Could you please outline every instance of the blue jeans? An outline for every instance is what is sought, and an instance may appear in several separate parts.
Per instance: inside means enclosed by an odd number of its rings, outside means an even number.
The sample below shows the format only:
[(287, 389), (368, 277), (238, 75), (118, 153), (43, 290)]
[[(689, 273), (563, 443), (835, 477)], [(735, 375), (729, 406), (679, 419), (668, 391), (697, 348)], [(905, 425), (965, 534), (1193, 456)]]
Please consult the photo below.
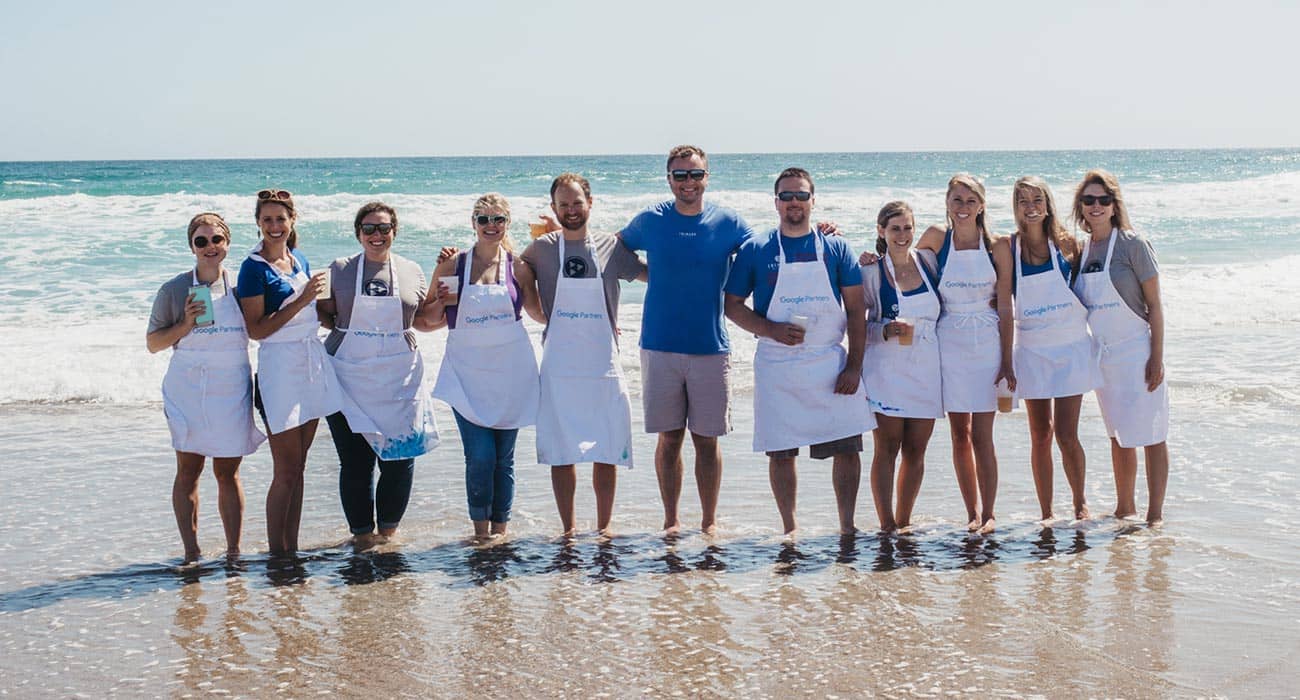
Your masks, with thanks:
[(498, 523), (508, 523), (513, 500), (515, 481), (513, 468), (514, 452), (518, 429), (491, 429), (474, 424), (453, 409), (463, 444), (466, 461), (466, 486), (469, 516), (474, 521), (488, 520)]
[[(414, 459), (388, 461), (379, 459), (364, 437), (352, 431), (344, 415), (340, 412), (326, 417), (340, 462), (339, 489), (341, 502), (352, 535), (374, 533), (377, 519), (380, 530), (397, 528), (407, 507), (412, 487)], [(377, 484), (373, 476), (377, 462), (380, 474)]]

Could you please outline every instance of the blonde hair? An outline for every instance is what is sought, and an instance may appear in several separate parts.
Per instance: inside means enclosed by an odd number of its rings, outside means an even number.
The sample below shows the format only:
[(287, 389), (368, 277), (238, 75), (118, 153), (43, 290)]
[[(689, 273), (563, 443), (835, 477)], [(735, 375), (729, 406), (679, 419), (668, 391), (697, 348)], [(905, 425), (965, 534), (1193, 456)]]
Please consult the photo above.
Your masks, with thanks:
[(511, 216), (509, 203), (504, 196), (498, 193), (490, 192), (481, 196), (476, 200), (471, 213), (471, 224), (473, 218), (489, 208), (503, 210), (507, 218), (507, 229), (502, 238), (500, 245), (509, 253), (514, 254), (514, 245), (508, 233), (509, 220)]
[(228, 225), (220, 215), (214, 212), (203, 212), (193, 217), (189, 222), (187, 234), (187, 242), (192, 246), (193, 236), (200, 227), (207, 225), (213, 226), (222, 230), (229, 242), (231, 235), (230, 229)]
[(1084, 189), (1091, 184), (1100, 185), (1114, 200), (1113, 204), (1114, 210), (1111, 217), (1112, 228), (1117, 228), (1122, 231), (1132, 231), (1132, 226), (1128, 217), (1124, 200), (1116, 176), (1103, 169), (1092, 169), (1085, 174), (1083, 179), (1077, 187), (1074, 194), (1073, 209), (1073, 216), (1077, 227), (1092, 233), (1083, 214), (1082, 198)]
[(1023, 234), (1026, 228), (1016, 206), (1017, 195), (1022, 190), (1037, 191), (1044, 196), (1046, 207), (1046, 215), (1043, 220), (1044, 233), (1054, 241), (1058, 249), (1068, 258), (1076, 254), (1077, 250), (1075, 238), (1069, 234), (1060, 220), (1051, 190), (1043, 179), (1036, 176), (1023, 176), (1014, 183), (1012, 193), (1012, 206), (1017, 232)]
[(992, 235), (986, 224), (987, 208), (987, 200), (985, 188), (981, 181), (969, 173), (963, 172), (953, 175), (949, 180), (945, 197), (945, 220), (949, 229), (955, 229), (955, 222), (946, 214), (946, 206), (947, 200), (956, 186), (965, 186), (975, 194), (981, 205), (981, 211), (976, 217), (976, 227), (983, 239), (986, 250), (991, 251), (993, 246)]

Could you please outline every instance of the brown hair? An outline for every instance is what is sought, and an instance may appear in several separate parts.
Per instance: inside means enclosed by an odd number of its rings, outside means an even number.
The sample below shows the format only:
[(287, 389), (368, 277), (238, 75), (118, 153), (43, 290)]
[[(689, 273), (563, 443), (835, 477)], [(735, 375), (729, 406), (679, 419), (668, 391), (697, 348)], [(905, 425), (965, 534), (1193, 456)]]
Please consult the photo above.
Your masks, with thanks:
[[(879, 229), (885, 228), (890, 220), (898, 216), (905, 215), (915, 221), (912, 209), (905, 201), (897, 200), (886, 203), (879, 211), (877, 217), (877, 224)], [(878, 233), (876, 247), (877, 255), (884, 256), (888, 250), (888, 242)]]
[(567, 184), (577, 184), (581, 189), (588, 202), (592, 197), (589, 183), (587, 179), (579, 174), (571, 172), (565, 172), (556, 177), (553, 181), (550, 187), (550, 195), (553, 202), (556, 190), (561, 186)]
[(782, 179), (789, 178), (801, 178), (808, 182), (810, 190), (810, 194), (815, 194), (815, 185), (809, 172), (801, 168), (791, 167), (783, 170), (777, 177), (774, 183), (774, 194), (779, 194), (779, 185)]
[(398, 226), (398, 217), (394, 208), (380, 201), (373, 201), (363, 205), (358, 211), (354, 220), (354, 225), (355, 235), (359, 238), (363, 221), (365, 217), (372, 213), (379, 212), (383, 212), (389, 214), (395, 237)]
[(1128, 217), (1124, 200), (1116, 177), (1108, 171), (1101, 169), (1092, 169), (1087, 172), (1075, 191), (1073, 205), (1073, 216), (1076, 226), (1092, 234), (1083, 214), (1082, 198), (1084, 189), (1091, 184), (1100, 185), (1108, 194), (1114, 198), (1114, 210), (1111, 217), (1111, 226), (1124, 231), (1132, 231), (1132, 226)]
[[(986, 250), (991, 251), (993, 246), (992, 236), (986, 224), (987, 208), (987, 200), (985, 188), (981, 181), (969, 173), (962, 172), (954, 175), (949, 180), (945, 197), (945, 203), (955, 187), (959, 185), (964, 186), (971, 190), (979, 200), (982, 208), (981, 212), (976, 217), (976, 223), (977, 229), (983, 239)], [(955, 222), (945, 214), (947, 226), (950, 230), (955, 228)]]
[(679, 158), (689, 158), (693, 156), (698, 156), (703, 162), (706, 170), (708, 166), (708, 160), (707, 156), (703, 150), (693, 145), (680, 145), (671, 149), (668, 155), (666, 167), (670, 167), (673, 160)]
[(231, 237), (230, 227), (219, 214), (212, 212), (203, 212), (193, 217), (189, 222), (187, 234), (187, 241), (192, 249), (192, 242), (194, 235), (198, 228), (207, 225), (213, 226), (222, 230), (229, 241)]
[[(1043, 222), (1044, 233), (1054, 241), (1060, 252), (1068, 258), (1077, 254), (1077, 246), (1074, 237), (1067, 232), (1060, 220), (1052, 193), (1045, 181), (1036, 176), (1026, 176), (1018, 179), (1013, 185), (1012, 196), (1013, 216), (1016, 223), (1017, 233), (1024, 233), (1023, 223), (1016, 212), (1016, 203), (1017, 193), (1023, 189), (1037, 191), (1043, 194), (1045, 200), (1047, 212)], [(1019, 265), (1019, 260), (1014, 262)]]
[(255, 208), (255, 221), (259, 222), (258, 224), (260, 236), (260, 214), (264, 205), (271, 204), (278, 204), (284, 206), (288, 212), (291, 220), (291, 229), (287, 241), (287, 248), (290, 250), (296, 249), (297, 245), (296, 218), (296, 208), (293, 202), (291, 194), (284, 190), (278, 190), (274, 188), (267, 188), (272, 191), (279, 192), (283, 192), (289, 196), (282, 198), (276, 198), (258, 199)]
[[(493, 192), (484, 194), (476, 200), (471, 213), (471, 224), (473, 218), (488, 208), (502, 209), (509, 220), (510, 216), (510, 205), (504, 196), (498, 193)], [(509, 221), (507, 221), (507, 232), (502, 236), (501, 245), (509, 253), (514, 253), (514, 245), (508, 234)]]

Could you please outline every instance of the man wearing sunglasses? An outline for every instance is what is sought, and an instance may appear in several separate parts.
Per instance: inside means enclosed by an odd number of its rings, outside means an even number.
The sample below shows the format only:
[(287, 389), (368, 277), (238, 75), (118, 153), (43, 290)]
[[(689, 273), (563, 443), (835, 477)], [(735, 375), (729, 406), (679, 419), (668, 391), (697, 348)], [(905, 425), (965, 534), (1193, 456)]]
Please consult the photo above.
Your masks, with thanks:
[[(841, 534), (853, 533), (863, 433), (876, 427), (866, 401), (861, 374), (865, 343), (865, 300), (856, 255), (842, 238), (825, 236), (814, 229), (810, 219), (815, 202), (813, 181), (807, 170), (789, 167), (778, 176), (774, 190), (780, 227), (742, 244), (724, 289), (726, 316), (739, 326), (759, 337), (754, 360), (754, 418), (753, 449), (768, 454), (770, 484), (787, 534), (796, 530), (796, 459), (800, 447), (808, 445), (813, 459), (833, 458), (832, 479), (838, 507)], [(842, 344), (847, 328), (849, 341), (847, 354)], [(752, 309), (744, 303), (752, 295)]]
[(722, 289), (733, 253), (753, 232), (735, 211), (704, 201), (709, 176), (707, 155), (696, 146), (682, 145), (669, 151), (666, 178), (674, 197), (638, 214), (619, 235), (624, 245), (633, 251), (646, 251), (650, 278), (644, 302), (641, 338), (642, 390), (646, 432), (658, 433), (655, 463), (665, 515), (664, 530), (671, 533), (679, 529), (678, 505), (683, 475), (681, 451), (686, 431), (690, 431), (696, 454), (695, 473), (702, 511), (701, 529), (706, 533), (713, 532), (722, 467), (717, 438), (730, 431), (728, 399), (729, 341), (722, 320)]

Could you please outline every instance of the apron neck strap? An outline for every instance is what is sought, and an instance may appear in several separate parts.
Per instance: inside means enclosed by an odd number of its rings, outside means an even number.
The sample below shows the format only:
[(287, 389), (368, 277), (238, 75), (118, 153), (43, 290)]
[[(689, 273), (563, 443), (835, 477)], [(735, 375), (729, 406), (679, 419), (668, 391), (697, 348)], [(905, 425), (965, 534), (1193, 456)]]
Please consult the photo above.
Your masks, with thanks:
[[(362, 281), (366, 260), (363, 250), (351, 259), (357, 261), (355, 286), (354, 299), (362, 297)], [(389, 266), (391, 283), (390, 296), (395, 297), (399, 297), (398, 278), (392, 260), (391, 252), (390, 257), (385, 264)]]
[[(808, 235), (813, 236), (815, 261), (820, 262), (823, 256), (823, 242), (821, 237), (815, 230), (811, 229)], [(779, 226), (773, 233), (777, 243), (778, 253), (778, 264), (786, 264), (786, 258), (783, 246), (781, 242), (782, 236)]]

